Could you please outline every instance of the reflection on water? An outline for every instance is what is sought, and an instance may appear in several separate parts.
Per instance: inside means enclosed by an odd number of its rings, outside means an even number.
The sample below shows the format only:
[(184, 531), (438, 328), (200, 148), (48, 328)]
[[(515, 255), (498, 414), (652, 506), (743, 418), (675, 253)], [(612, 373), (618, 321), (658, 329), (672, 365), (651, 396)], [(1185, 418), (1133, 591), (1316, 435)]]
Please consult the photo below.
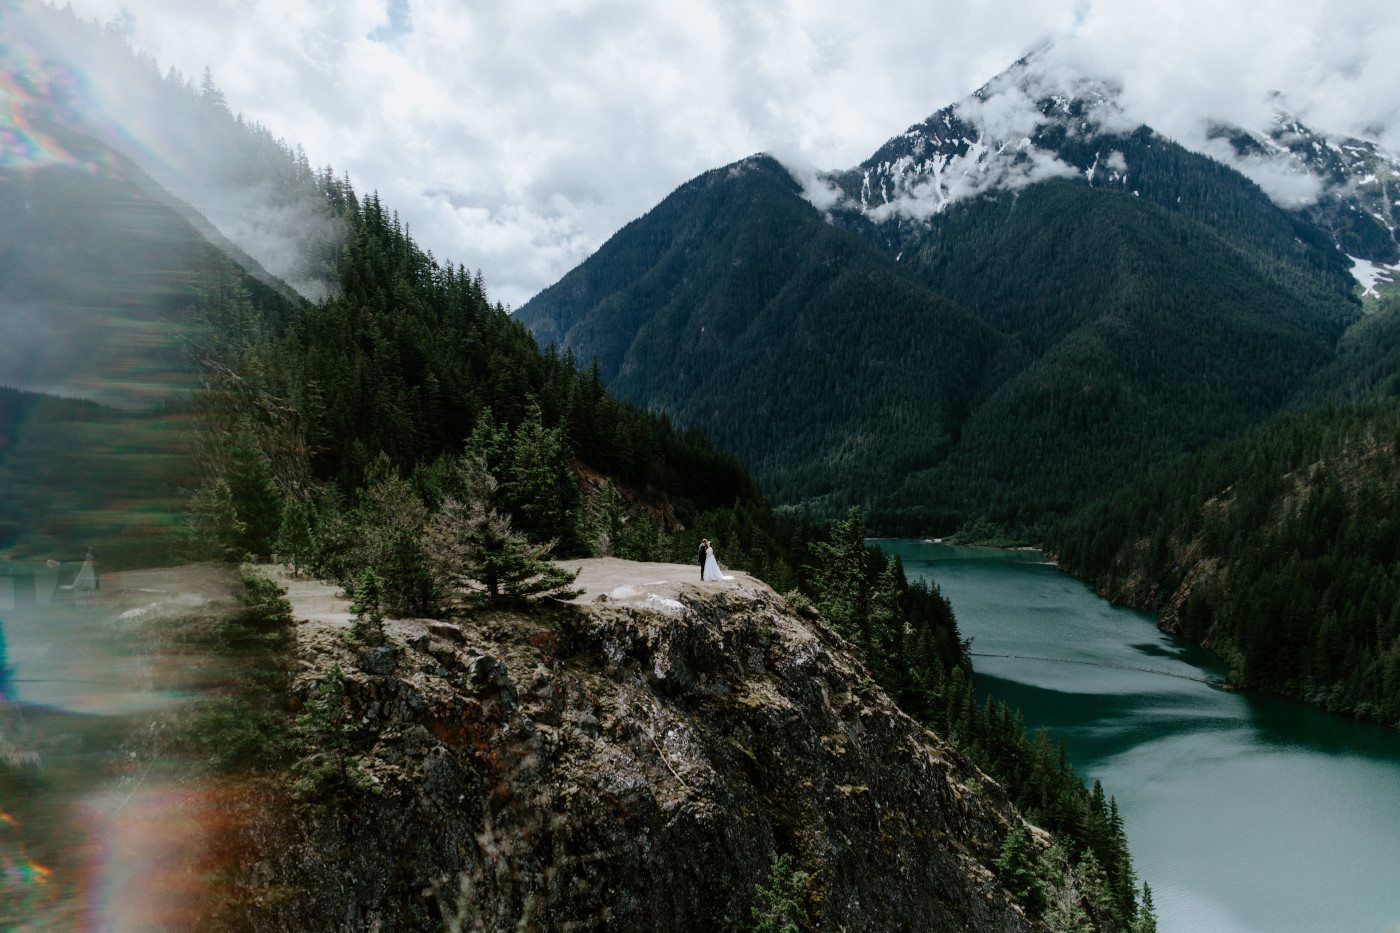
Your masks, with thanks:
[(973, 638), (973, 652), (1022, 657), (973, 657), (978, 687), (1021, 709), (1030, 728), (1045, 726), (1066, 739), (1075, 768), (1089, 781), (1099, 779), (1120, 804), (1139, 874), (1152, 886), (1163, 933), (1315, 933), (1320, 930), (1384, 933), (1400, 926), (1400, 733), (1324, 713), (1292, 700), (1226, 691), (1183, 677), (1220, 680), (1226, 670), (1209, 652), (1158, 632), (1151, 616), (1110, 606), (1084, 584), (1055, 570), (1037, 553), (949, 547), (914, 541), (881, 541), (887, 552), (900, 554), (910, 575), (934, 580), (953, 604), (963, 636)]

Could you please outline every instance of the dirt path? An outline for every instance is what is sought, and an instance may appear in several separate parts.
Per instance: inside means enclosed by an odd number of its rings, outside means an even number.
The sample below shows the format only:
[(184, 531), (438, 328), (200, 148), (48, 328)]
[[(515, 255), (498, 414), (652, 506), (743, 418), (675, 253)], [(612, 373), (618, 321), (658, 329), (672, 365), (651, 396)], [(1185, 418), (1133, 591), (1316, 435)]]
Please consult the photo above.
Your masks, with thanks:
[(746, 595), (772, 592), (766, 584), (739, 570), (724, 570), (723, 575), (731, 579), (709, 582), (701, 582), (699, 567), (693, 564), (638, 562), (609, 557), (556, 561), (559, 567), (580, 571), (573, 588), (585, 590), (572, 601), (578, 603), (604, 602), (648, 607), (665, 611), (683, 610), (679, 597), (729, 591)]
[(290, 567), (284, 564), (274, 565), (265, 565), (259, 568), (271, 578), (287, 589), (287, 597), (292, 604), (294, 618), (299, 622), (309, 621), (329, 623), (333, 626), (349, 628), (354, 618), (351, 608), (351, 600), (338, 585), (320, 579), (293, 576)]
[[(571, 601), (577, 603), (607, 603), (649, 607), (664, 612), (683, 611), (682, 597), (723, 592), (750, 595), (772, 592), (766, 584), (739, 570), (723, 571), (728, 580), (701, 582), (698, 567), (694, 565), (651, 562), (638, 562), (610, 557), (557, 561), (559, 567), (580, 572), (573, 588), (585, 591)], [(338, 586), (319, 580), (293, 577), (288, 567), (277, 565), (260, 568), (286, 588), (298, 623), (314, 622), (322, 624), (317, 628), (348, 628), (353, 620), (349, 600)]]

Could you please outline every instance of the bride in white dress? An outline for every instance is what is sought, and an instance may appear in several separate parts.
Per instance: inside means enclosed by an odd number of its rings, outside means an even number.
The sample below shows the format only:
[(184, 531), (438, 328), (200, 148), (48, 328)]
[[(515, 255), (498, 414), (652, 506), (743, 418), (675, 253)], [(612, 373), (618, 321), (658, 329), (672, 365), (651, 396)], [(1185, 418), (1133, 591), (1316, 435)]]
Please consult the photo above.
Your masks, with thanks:
[(711, 581), (732, 580), (733, 576), (721, 575), (717, 562), (715, 558), (712, 546), (706, 548), (706, 556), (702, 576), (702, 581)]

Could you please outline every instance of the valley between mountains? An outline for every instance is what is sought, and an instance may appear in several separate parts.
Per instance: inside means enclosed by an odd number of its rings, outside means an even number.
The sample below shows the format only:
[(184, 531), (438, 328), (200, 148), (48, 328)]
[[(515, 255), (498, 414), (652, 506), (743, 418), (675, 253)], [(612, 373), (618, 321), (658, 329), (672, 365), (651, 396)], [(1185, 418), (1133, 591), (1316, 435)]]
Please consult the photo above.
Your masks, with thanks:
[[(518, 310), (491, 298), (489, 273), (432, 254), (391, 204), (232, 110), (216, 83), (159, 71), (116, 30), (28, 0), (0, 7), (11, 146), (0, 164), (0, 496), (0, 927), (119, 927), (136, 898), (111, 892), (177, 879), (159, 930), (1008, 930), (1156, 933), (1152, 877), (1138, 870), (1118, 796), (1076, 768), (1072, 746), (987, 692), (955, 604), (876, 535), (1041, 548), (1108, 597), (1155, 613), (1161, 628), (1217, 652), (1228, 687), (1291, 697), (1380, 730), (1400, 726), (1400, 164), (1375, 142), (1324, 133), (1281, 108), (1265, 128), (1217, 123), (1193, 150), (1132, 119), (1114, 80), (1049, 67), (1043, 50), (891, 139), (859, 166), (824, 173), (758, 153), (690, 179)], [(702, 585), (691, 561), (704, 537), (734, 578)], [(151, 110), (139, 121), (86, 91), (111, 83)], [(148, 816), (167, 790), (182, 830), (165, 838)], [(97, 658), (124, 674), (121, 683), (58, 674)], [(100, 819), (72, 800), (113, 803)], [(106, 857), (139, 838), (139, 859)]]

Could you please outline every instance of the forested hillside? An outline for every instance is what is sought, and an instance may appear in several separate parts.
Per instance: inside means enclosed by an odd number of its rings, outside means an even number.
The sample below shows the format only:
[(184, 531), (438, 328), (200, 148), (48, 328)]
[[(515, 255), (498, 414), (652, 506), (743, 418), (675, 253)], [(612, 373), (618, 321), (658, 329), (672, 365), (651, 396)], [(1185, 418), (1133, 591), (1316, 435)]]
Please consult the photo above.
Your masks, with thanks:
[(188, 386), (193, 370), (181, 342), (197, 338), (198, 323), (185, 315), (209, 280), (237, 280), (252, 305), (269, 315), (285, 314), (291, 300), (231, 261), (174, 207), (149, 193), (156, 187), (140, 168), (94, 140), (69, 136), (69, 149), (76, 157), (91, 160), (92, 172), (68, 165), (0, 168), (0, 280), (6, 284), (0, 299), (0, 370), (7, 385), (30, 390), (80, 396), (127, 408), (150, 406)]
[(950, 211), (922, 244), (925, 278), (1009, 336), (1023, 358), (972, 411), (946, 463), (926, 475), (910, 477), (896, 502), (913, 515), (966, 500), (976, 503), (985, 519), (1012, 527), (1029, 527), (1046, 515), (1061, 514), (1097, 491), (1120, 485), (1155, 464), (1267, 419), (1280, 409), (1298, 383), (1332, 359), (1333, 347), (1357, 311), (1341, 290), (1327, 291), (1328, 276), (1310, 277), (1201, 223), (1123, 192), (1052, 180), (1010, 197), (986, 198)]
[(1400, 524), (1393, 518), (1400, 510), (1400, 404), (1390, 401), (1341, 407), (1327, 406), (1289, 417), (1171, 465), (1081, 511), (1053, 533), (1054, 549), (1064, 569), (1092, 581), (1114, 601), (1160, 612), (1161, 626), (1210, 647), (1230, 664), (1232, 681), (1242, 686), (1301, 698), (1327, 709), (1400, 728)]
[(1297, 413), (1325, 403), (1341, 403), (1388, 399), (1400, 395), (1400, 295), (1392, 292), (1388, 297), (1372, 302), (1367, 314), (1348, 329), (1339, 342), (1334, 359), (1300, 386), (1290, 397), (1289, 408)]
[(932, 210), (921, 164), (935, 174), (972, 151), (966, 128), (944, 113), (896, 138), (861, 168), (832, 178), (831, 206), (820, 212), (775, 162), (759, 156), (692, 180), (517, 312), (543, 346), (554, 342), (587, 359), (597, 354), (603, 378), (623, 397), (698, 422), (750, 465), (778, 502), (832, 518), (853, 502), (867, 507), (873, 527), (885, 532), (1032, 539), (1048, 521), (1156, 464), (1271, 418), (1312, 374), (1331, 364), (1338, 338), (1360, 315), (1344, 257), (1324, 232), (1276, 206), (1243, 175), (1151, 133), (1074, 134), (1048, 117), (1034, 143), (1079, 176), (987, 191)]
[(345, 238), (319, 191), (306, 156), (257, 123), (231, 111), (211, 72), (188, 77), (172, 67), (162, 73), (153, 57), (132, 47), (118, 22), (84, 21), (71, 7), (21, 0), (0, 6), (0, 28), (7, 40), (0, 48), (0, 67), (10, 78), (6, 104), (24, 120), (5, 164), (67, 165), (77, 175), (110, 168), (111, 156), (93, 156), (95, 146), (139, 166), (143, 177), (135, 180), (149, 198), (165, 204), (255, 275), (291, 285), (300, 295), (319, 300), (337, 285), (336, 255)]
[(156, 186), (139, 168), (95, 140), (67, 134), (68, 152), (91, 160), (92, 172), (63, 165), (0, 168), (0, 409), (0, 551), (9, 557), (73, 559), (95, 544), (112, 565), (158, 560), (183, 509), (182, 492), (196, 485), (198, 454), (189, 442), (193, 392), (201, 382), (199, 348), (224, 310), (223, 293), (237, 293), (246, 320), (287, 321), (295, 309), (284, 288), (265, 282), (233, 262), (178, 210), (149, 192)]
[(619, 396), (672, 413), (679, 423), (698, 423), (720, 443), (739, 454), (779, 502), (829, 502), (823, 514), (836, 516), (880, 490), (896, 486), (903, 476), (940, 462), (954, 445), (985, 372), (1003, 341), (952, 303), (932, 294), (858, 238), (825, 223), (777, 162), (761, 156), (696, 179), (614, 237), (599, 253), (515, 315), (533, 328), (539, 344), (568, 346), (585, 359), (597, 355), (601, 376)]
[[(548, 559), (614, 555), (641, 560), (691, 560), (702, 534), (714, 540), (721, 559), (770, 583), (810, 618), (814, 610), (861, 652), (871, 677), (856, 686), (862, 696), (880, 687), (920, 721), (946, 731), (1058, 839), (1055, 860), (1034, 866), (1025, 836), (1009, 840), (996, 867), (1027, 910), (1046, 911), (1045, 888), (1065, 893), (1070, 921), (1112, 916), (1126, 929), (1138, 913), (1134, 875), (1121, 821), (1099, 787), (1090, 792), (1045, 735), (1032, 741), (1009, 709), (974, 703), (966, 651), (947, 600), (865, 544), (858, 513), (828, 529), (776, 513), (745, 468), (698, 429), (616, 398), (605, 388), (602, 362), (539, 348), (526, 329), (488, 298), (484, 276), (427, 254), (385, 206), (231, 115), (209, 79), (198, 88), (134, 62), (208, 138), (230, 137), (228, 177), (251, 181), (249, 152), (269, 161), (270, 187), (325, 221), (293, 265), (318, 300), (302, 300), (100, 140), (60, 121), (48, 127), (67, 148), (61, 163), (17, 174), (5, 189), (7, 277), (17, 300), (7, 319), (20, 329), (55, 309), (77, 316), (64, 330), (91, 338), (36, 386), (64, 390), (63, 377), (97, 378), (131, 410), (9, 389), (0, 392), (0, 493), (7, 553), (33, 559), (95, 546), (107, 568), (281, 553), (295, 568), (334, 580), (354, 595), (353, 647), (383, 646), (385, 614), (470, 616), (477, 606), (525, 612), (528, 597), (568, 592), (573, 573)], [(739, 194), (776, 205), (766, 224), (724, 227), (722, 197), (713, 229), (744, 242), (782, 243), (791, 223), (818, 236), (788, 239), (792, 281), (763, 267), (715, 269), (704, 288), (763, 293), (794, 326), (755, 331), (742, 368), (718, 366), (741, 321), (699, 309), (692, 325), (716, 342), (689, 364), (735, 381), (743, 368), (766, 372), (798, 336), (824, 331), (879, 353), (872, 361), (829, 350), (805, 374), (840, 396), (844, 378), (878, 376), (891, 359), (890, 381), (925, 379), (943, 412), (932, 439), (943, 444), (971, 400), (979, 368), (1000, 350), (996, 334), (895, 267), (852, 234), (823, 225), (777, 166), (764, 162)], [(182, 648), (241, 658), (214, 703), (190, 713), (188, 748), (227, 773), (286, 765), (322, 770), (350, 741), (308, 721), (336, 714), (318, 695), (292, 724), (275, 671), (291, 620), (275, 584), (245, 570), (243, 609), (197, 633), (176, 635)], [(918, 463), (889, 460), (873, 439), (832, 459), (851, 489), (868, 470), (889, 477)], [(889, 438), (912, 429), (929, 399), (893, 408), (880, 428)], [(87, 29), (92, 54), (123, 54), (118, 38)], [(761, 394), (737, 398), (736, 425), (761, 401)], [(909, 325), (931, 340), (912, 351), (899, 329)], [(826, 443), (840, 432), (825, 427), (792, 447)], [(875, 329), (850, 305), (887, 316)], [(798, 379), (783, 398), (792, 403), (811, 388)], [(53, 349), (25, 330), (30, 354)], [(94, 157), (87, 174), (74, 171), (78, 155)], [(1070, 865), (1090, 887), (1079, 892)]]

